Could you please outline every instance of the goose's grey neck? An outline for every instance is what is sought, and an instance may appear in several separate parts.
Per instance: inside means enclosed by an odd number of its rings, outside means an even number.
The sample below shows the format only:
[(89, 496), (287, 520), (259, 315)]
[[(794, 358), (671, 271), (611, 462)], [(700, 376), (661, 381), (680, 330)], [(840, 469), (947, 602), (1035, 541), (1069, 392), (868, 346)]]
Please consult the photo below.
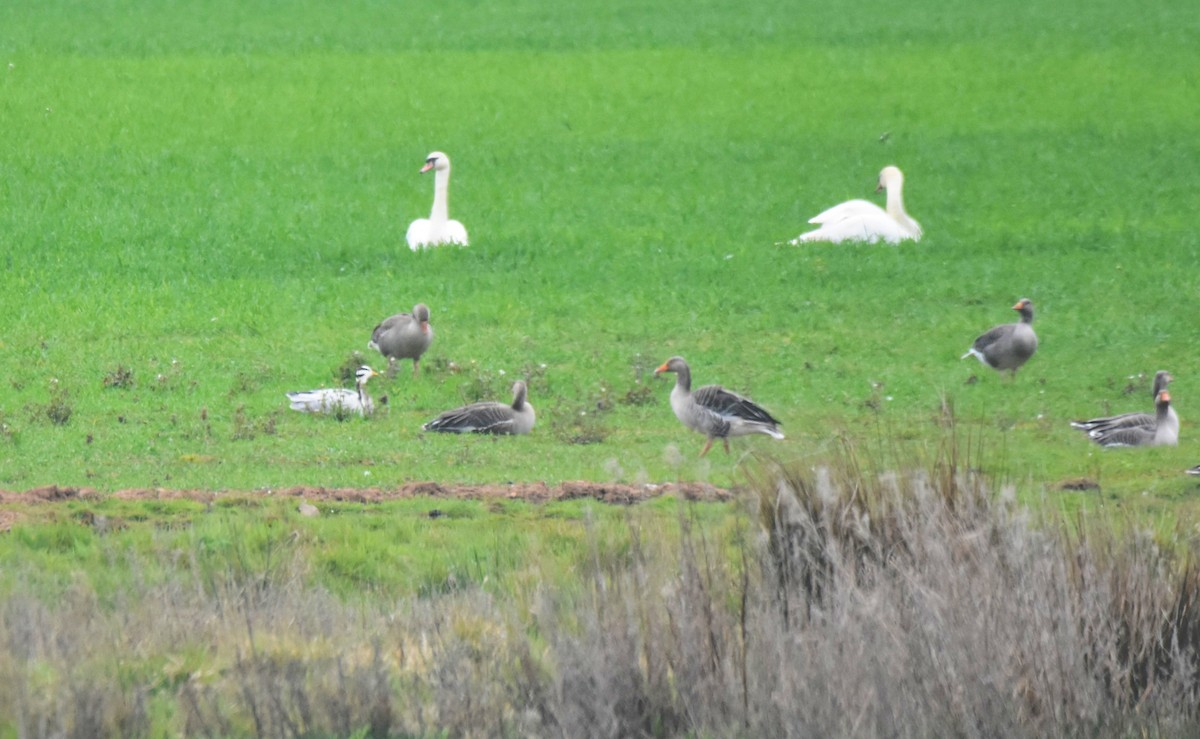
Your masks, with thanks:
[(1155, 400), (1157, 400), (1159, 393), (1167, 388), (1171, 380), (1170, 374), (1166, 371), (1158, 371), (1155, 376), (1152, 392)]
[(685, 392), (691, 392), (691, 386), (690, 368), (686, 363), (680, 362), (678, 367), (676, 367), (676, 385)]

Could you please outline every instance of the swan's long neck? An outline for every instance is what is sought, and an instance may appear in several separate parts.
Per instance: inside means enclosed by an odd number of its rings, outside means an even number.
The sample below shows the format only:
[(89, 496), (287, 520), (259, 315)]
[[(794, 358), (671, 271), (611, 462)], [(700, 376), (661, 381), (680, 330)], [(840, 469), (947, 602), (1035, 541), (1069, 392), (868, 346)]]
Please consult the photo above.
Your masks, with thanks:
[(430, 220), (435, 223), (443, 224), (448, 221), (448, 184), (450, 173), (449, 166), (445, 169), (435, 170), (435, 191)]
[(902, 180), (898, 179), (888, 184), (886, 191), (886, 211), (893, 219), (902, 222), (908, 219), (903, 203), (902, 186)]

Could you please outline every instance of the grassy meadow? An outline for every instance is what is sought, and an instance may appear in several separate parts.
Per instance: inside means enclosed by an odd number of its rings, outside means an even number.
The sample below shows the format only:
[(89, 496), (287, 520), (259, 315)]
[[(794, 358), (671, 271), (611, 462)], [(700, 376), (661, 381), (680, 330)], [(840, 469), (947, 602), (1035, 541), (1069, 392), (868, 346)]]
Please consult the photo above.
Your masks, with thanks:
[[(108, 490), (140, 486), (250, 490), (290, 484), (381, 486), (409, 481), (736, 479), (740, 455), (695, 459), (704, 440), (680, 427), (667, 406), (670, 381), (650, 382), (651, 370), (673, 353), (688, 358), (697, 383), (718, 382), (748, 393), (783, 420), (787, 442), (741, 441), (735, 447), (800, 460), (847, 438), (859, 444), (932, 443), (947, 407), (994, 451), (989, 462), (1032, 492), (1085, 476), (1117, 496), (1186, 503), (1196, 488), (1179, 473), (1200, 460), (1190, 438), (1198, 293), (1187, 271), (1200, 246), (1189, 219), (1200, 201), (1190, 163), (1197, 160), (1198, 66), (1189, 42), (1198, 22), (1185, 3), (1156, 3), (1151, 13), (1118, 2), (971, 6), (862, 4), (853, 11), (819, 4), (614, 4), (569, 10), (551, 3), (297, 4), (216, 2), (192, 10), (167, 3), (16, 3), (0, 9), (0, 116), (8, 143), (0, 152), (0, 232), (4, 243), (0, 487), (17, 490), (54, 483)], [(437, 338), (416, 381), (405, 372), (370, 387), (391, 401), (383, 418), (342, 423), (288, 412), (283, 392), (334, 384), (356, 350), (381, 367), (365, 345), (376, 322), (421, 300), (431, 306)], [(826, 205), (871, 194), (879, 168), (893, 162), (907, 172), (906, 205), (927, 231), (919, 245), (778, 247)], [(1144, 375), (1170, 368), (1184, 431), (1179, 449), (1102, 453), (1065, 425), (1069, 418), (1152, 406)], [(431, 438), (418, 427), (443, 409), (479, 398), (504, 398), (514, 377), (528, 376), (539, 425), (529, 439)], [(1016, 317), (1008, 308), (1022, 295), (1034, 300), (1042, 349), (1013, 383), (959, 356), (979, 332)], [(411, 254), (402, 239), (409, 220), (428, 215), (433, 183), (416, 172), (430, 149), (451, 154), (450, 214), (468, 226), (472, 247)]]
[[(0, 514), (0, 687), (0, 736), (124, 735), (283, 736), (784, 736), (1194, 736), (1197, 571), (1190, 567), (1200, 487), (1182, 471), (1200, 462), (1195, 213), (1200, 212), (1200, 14), (1185, 0), (790, 3), (774, 0), (340, 2), (13, 0), (0, 7), (0, 492), (60, 484), (99, 491), (54, 506), (7, 501)], [(739, 503), (688, 505), (667, 497), (629, 510), (591, 502), (411, 500), (327, 503), (310, 519), (278, 491), (295, 486), (386, 489), (414, 481), (493, 483), (702, 481), (739, 488)], [(375, 418), (342, 421), (290, 412), (284, 392), (340, 384), (357, 363), (386, 366), (365, 344), (381, 318), (428, 303), (437, 336), (415, 379), (406, 364), (368, 388), (389, 403)], [(691, 362), (695, 384), (720, 383), (749, 395), (781, 419), (788, 439), (746, 438), (698, 459), (704, 440), (677, 423), (654, 368), (676, 353)], [(886, 164), (906, 172), (905, 205), (926, 231), (919, 244), (784, 246), (823, 208), (872, 193)], [(1178, 448), (1103, 451), (1067, 426), (1069, 419), (1151, 408), (1151, 376), (1167, 368), (1183, 430)], [(538, 425), (526, 438), (462, 438), (419, 431), (438, 412), (477, 399), (507, 399), (513, 379), (527, 379)], [(960, 355), (1022, 296), (1034, 301), (1040, 350), (1012, 381)], [(410, 252), (404, 230), (429, 212), (434, 183), (417, 171), (433, 149), (451, 156), (450, 215), (469, 229), (471, 246)], [(1076, 524), (1095, 511), (1106, 521), (1152, 520), (1156, 537), (1091, 541)], [(206, 499), (125, 500), (125, 488), (229, 492)], [(1029, 526), (1013, 500), (1071, 525)]]

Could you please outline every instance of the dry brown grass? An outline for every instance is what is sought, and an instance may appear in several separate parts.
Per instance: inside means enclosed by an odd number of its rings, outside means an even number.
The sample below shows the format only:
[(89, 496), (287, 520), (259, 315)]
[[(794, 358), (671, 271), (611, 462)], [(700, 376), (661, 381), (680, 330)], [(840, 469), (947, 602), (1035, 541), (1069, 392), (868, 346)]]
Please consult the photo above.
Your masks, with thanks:
[(1099, 737), (1196, 735), (1200, 580), (1190, 548), (1161, 548), (1149, 534), (1124, 538), (1086, 522), (1034, 521), (1003, 492), (993, 494), (950, 453), (913, 468), (879, 473), (849, 450), (813, 469), (762, 464), (751, 480), (755, 504), (732, 537), (700, 527), (681, 503), (679, 540), (648, 529), (631, 512), (629, 547), (596, 544), (574, 588), (529, 584), (496, 596), (471, 587), (429, 598), (340, 600), (307, 584), (305, 562), (285, 562), (262, 574), (234, 565), (215, 573), (180, 558), (177, 579), (100, 597), (81, 584), (55, 602), (11, 596), (0, 611), (0, 710), (8, 730), (22, 736), (142, 735), (165, 732), (190, 736), (492, 736)]

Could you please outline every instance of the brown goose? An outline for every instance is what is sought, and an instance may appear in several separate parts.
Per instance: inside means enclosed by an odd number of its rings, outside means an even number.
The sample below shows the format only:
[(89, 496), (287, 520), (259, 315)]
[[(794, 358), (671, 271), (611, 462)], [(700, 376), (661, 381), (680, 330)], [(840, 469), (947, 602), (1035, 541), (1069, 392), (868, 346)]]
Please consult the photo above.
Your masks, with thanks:
[(1093, 441), (1105, 447), (1149, 446), (1175, 446), (1178, 442), (1179, 429), (1178, 422), (1172, 423), (1170, 416), (1170, 396), (1168, 390), (1161, 390), (1156, 399), (1156, 408), (1155, 425), (1150, 428), (1136, 426), (1112, 429), (1088, 434)]
[(1009, 370), (1013, 376), (1020, 367), (1027, 362), (1037, 349), (1038, 341), (1031, 325), (1033, 320), (1033, 306), (1030, 300), (1023, 298), (1012, 308), (1020, 313), (1022, 319), (1017, 323), (1000, 325), (993, 328), (976, 338), (973, 345), (960, 359), (964, 359), (969, 356), (976, 356), (982, 363), (999, 371)]
[(444, 412), (433, 420), (423, 425), (422, 429), (427, 431), (461, 433), (529, 434), (535, 424), (535, 413), (532, 405), (527, 402), (527, 389), (525, 381), (516, 381), (513, 386), (513, 402), (509, 405), (495, 401), (479, 402)]
[(343, 388), (323, 388), (316, 390), (287, 393), (291, 409), (304, 412), (329, 414), (342, 418), (353, 412), (366, 417), (374, 411), (374, 405), (365, 388), (367, 381), (380, 374), (369, 366), (363, 365), (356, 370), (356, 391)]
[(692, 393), (690, 369), (683, 357), (674, 356), (656, 369), (655, 375), (665, 372), (674, 372), (678, 378), (670, 396), (671, 406), (678, 419), (687, 427), (707, 436), (707, 442), (699, 456), (706, 456), (716, 438), (722, 439), (726, 452), (729, 453), (728, 437), (760, 433), (769, 435), (777, 439), (783, 439), (784, 435), (778, 430), (779, 422), (764, 409), (749, 399), (716, 385), (703, 386)]
[[(1149, 413), (1139, 412), (1133, 412), (1107, 417), (1096, 418), (1084, 421), (1072, 421), (1070, 426), (1093, 435), (1119, 428), (1140, 427), (1153, 429), (1156, 425), (1155, 416)], [(1173, 378), (1168, 371), (1158, 371), (1155, 376), (1152, 397), (1157, 400), (1159, 394), (1166, 389)], [(1170, 405), (1168, 421), (1178, 427), (1179, 421), (1175, 408)]]
[(374, 328), (368, 348), (377, 350), (389, 359), (389, 367), (392, 368), (397, 359), (411, 358), (413, 362), (413, 377), (417, 376), (420, 357), (430, 347), (434, 333), (429, 321), (430, 317), (429, 307), (422, 303), (417, 303), (413, 308), (412, 313), (401, 313), (385, 319)]

